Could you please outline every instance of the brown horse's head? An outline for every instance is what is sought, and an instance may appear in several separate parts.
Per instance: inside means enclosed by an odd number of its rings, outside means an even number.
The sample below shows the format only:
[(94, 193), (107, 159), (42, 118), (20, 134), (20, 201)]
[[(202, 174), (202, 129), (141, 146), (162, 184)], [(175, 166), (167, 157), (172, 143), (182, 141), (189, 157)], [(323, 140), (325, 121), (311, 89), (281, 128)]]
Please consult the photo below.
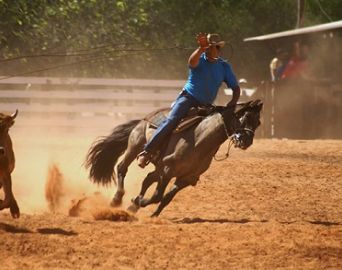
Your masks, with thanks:
[(11, 115), (0, 113), (0, 156), (2, 156), (6, 154), (6, 145), (8, 133), (9, 128), (14, 125), (14, 120), (16, 117), (18, 113), (18, 110), (16, 110), (16, 112)]
[(14, 120), (18, 114), (18, 110), (16, 110), (12, 115), (8, 115), (6, 114), (0, 113), (0, 130), (7, 130), (14, 124)]

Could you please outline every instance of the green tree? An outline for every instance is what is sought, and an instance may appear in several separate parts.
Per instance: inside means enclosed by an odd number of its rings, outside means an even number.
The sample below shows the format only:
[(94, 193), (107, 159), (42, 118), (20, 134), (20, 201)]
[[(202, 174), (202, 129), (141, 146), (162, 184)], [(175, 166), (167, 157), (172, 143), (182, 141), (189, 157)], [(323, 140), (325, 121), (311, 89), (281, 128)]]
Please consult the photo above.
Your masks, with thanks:
[[(232, 62), (237, 73), (244, 76), (256, 73), (255, 63), (265, 65), (274, 48), (260, 48), (243, 43), (245, 37), (259, 35), (291, 29), (295, 26), (297, 2), (293, 0), (274, 1), (270, 0), (150, 0), (0, 0), (0, 55), (2, 63), (0, 70), (1, 75), (19, 74), (42, 70), (34, 75), (122, 77), (185, 78), (187, 74), (187, 57), (196, 46), (195, 37), (196, 32), (219, 32), (228, 43), (223, 52), (225, 56)], [(307, 0), (305, 12), (305, 25), (328, 22), (328, 17), (334, 20), (342, 19), (341, 0)], [(58, 66), (63, 68), (49, 68)]]

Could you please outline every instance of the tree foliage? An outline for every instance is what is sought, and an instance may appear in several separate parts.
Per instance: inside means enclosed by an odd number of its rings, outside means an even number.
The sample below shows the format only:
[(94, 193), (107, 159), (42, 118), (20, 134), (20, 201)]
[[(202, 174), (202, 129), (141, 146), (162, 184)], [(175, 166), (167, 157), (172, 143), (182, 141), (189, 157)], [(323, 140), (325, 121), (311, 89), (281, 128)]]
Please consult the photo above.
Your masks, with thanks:
[[(196, 46), (195, 34), (199, 32), (219, 32), (229, 43), (223, 54), (232, 61), (235, 68), (241, 73), (252, 72), (252, 64), (257, 63), (260, 56), (269, 53), (266, 49), (252, 48), (241, 42), (246, 37), (292, 29), (296, 23), (296, 12), (297, 2), (293, 0), (276, 1), (272, 0), (171, 0), (15, 0), (0, 0), (0, 55), (2, 63), (0, 70), (1, 75), (20, 74), (29, 74), (38, 70), (34, 75), (127, 77), (182, 78), (186, 76), (186, 63), (188, 56)], [(307, 0), (305, 15), (305, 25), (342, 19), (341, 0)]]

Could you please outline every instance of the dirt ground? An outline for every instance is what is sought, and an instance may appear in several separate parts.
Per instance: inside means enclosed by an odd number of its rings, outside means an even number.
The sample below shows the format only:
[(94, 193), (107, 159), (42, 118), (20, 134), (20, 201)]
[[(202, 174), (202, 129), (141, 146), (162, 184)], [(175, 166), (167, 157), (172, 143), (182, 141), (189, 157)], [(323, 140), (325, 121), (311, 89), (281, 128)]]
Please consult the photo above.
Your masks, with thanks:
[[(13, 177), (14, 192), (22, 212), (20, 219), (12, 220), (7, 209), (0, 213), (0, 269), (219, 269), (342, 269), (342, 141), (324, 140), (302, 141), (257, 139), (248, 151), (232, 149), (230, 157), (222, 162), (213, 161), (211, 167), (201, 178), (197, 186), (188, 188), (179, 193), (158, 219), (148, 218), (154, 209), (154, 205), (140, 210), (132, 221), (120, 222), (93, 219), (99, 211), (109, 211), (107, 206), (116, 187), (104, 188), (95, 186), (88, 181), (86, 172), (81, 164), (92, 140), (92, 136), (63, 139), (52, 136), (38, 139), (17, 132), (13, 136), (17, 158), (17, 165)], [(49, 171), (53, 164), (59, 169), (63, 179), (63, 189), (59, 186), (60, 199), (51, 213), (44, 194)], [(127, 189), (122, 210), (129, 205), (130, 198), (137, 194), (142, 179), (150, 167), (144, 170), (139, 169), (133, 164), (126, 179)], [(78, 217), (70, 217), (67, 210), (72, 200), (84, 196), (94, 196)], [(217, 155), (224, 155), (227, 145), (223, 145)]]

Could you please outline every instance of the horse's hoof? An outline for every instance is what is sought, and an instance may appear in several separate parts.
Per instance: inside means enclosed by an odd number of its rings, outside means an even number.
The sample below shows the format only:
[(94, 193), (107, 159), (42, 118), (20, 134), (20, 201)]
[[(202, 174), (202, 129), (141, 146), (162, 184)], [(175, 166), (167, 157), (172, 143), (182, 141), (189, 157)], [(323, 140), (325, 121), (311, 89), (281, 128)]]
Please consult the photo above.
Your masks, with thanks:
[(119, 199), (113, 198), (110, 204), (111, 207), (117, 207), (121, 205), (122, 201), (123, 200)]
[(133, 203), (127, 208), (127, 212), (128, 211), (132, 213), (136, 213), (139, 209), (140, 207), (134, 203)]
[(11, 211), (12, 218), (16, 219), (20, 217), (20, 213), (19, 208), (15, 209), (10, 208), (10, 213)]
[(154, 212), (151, 216), (151, 218), (155, 218), (159, 216), (159, 213)]
[(124, 192), (119, 192), (117, 191), (112, 200), (110, 205), (113, 207), (117, 207), (121, 205), (122, 203), (122, 197), (124, 196)]
[(9, 208), (10, 205), (8, 201), (2, 200), (0, 198), (0, 210), (4, 210), (3, 209)]
[(10, 208), (10, 211), (13, 218), (15, 218), (15, 219), (20, 217), (20, 211), (18, 206), (15, 200), (12, 204), (11, 202)]
[(140, 207), (140, 203), (143, 198), (141, 195), (137, 196), (136, 198), (132, 198), (131, 201), (132, 203)]

